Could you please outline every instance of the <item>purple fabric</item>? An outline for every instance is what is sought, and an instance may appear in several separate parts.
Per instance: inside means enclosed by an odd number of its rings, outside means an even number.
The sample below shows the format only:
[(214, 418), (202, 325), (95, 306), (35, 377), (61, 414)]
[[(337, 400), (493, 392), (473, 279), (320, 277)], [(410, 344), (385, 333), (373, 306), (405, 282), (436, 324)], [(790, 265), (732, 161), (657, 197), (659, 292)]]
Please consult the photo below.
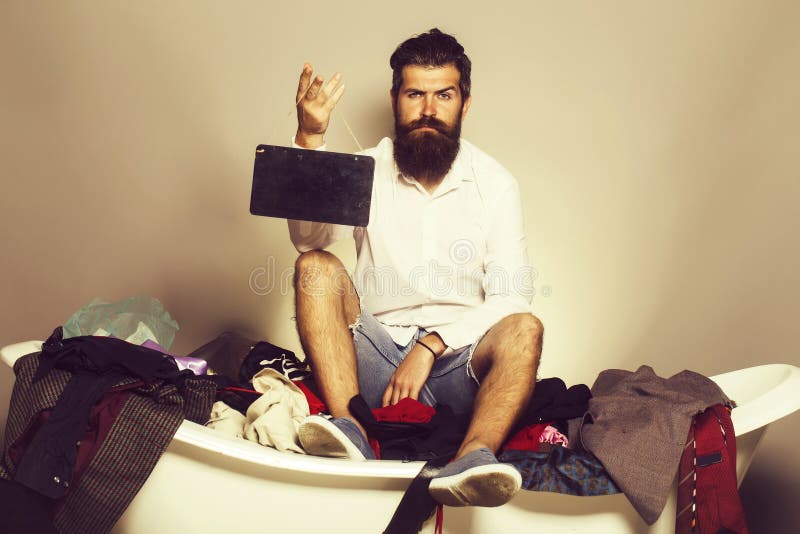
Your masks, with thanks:
[(188, 357), (173, 357), (177, 364), (179, 369), (189, 369), (196, 375), (203, 375), (207, 374), (208, 365), (206, 361), (199, 359)]
[(153, 340), (148, 339), (141, 345), (144, 347), (159, 351), (172, 357), (176, 361), (177, 365), (180, 370), (189, 369), (196, 375), (206, 375), (207, 373), (208, 365), (206, 361), (201, 359), (183, 356), (177, 356), (170, 353)]

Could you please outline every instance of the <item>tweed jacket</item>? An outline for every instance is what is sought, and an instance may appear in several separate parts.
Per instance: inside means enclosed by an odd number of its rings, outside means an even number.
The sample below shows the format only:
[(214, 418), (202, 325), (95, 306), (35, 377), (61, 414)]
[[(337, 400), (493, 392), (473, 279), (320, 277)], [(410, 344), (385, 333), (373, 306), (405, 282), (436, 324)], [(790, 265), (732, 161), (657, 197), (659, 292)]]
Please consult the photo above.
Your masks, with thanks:
[[(54, 525), (61, 533), (100, 533), (110, 531), (146, 480), (184, 418), (203, 424), (207, 419), (217, 389), (213, 383), (202, 378), (188, 378), (179, 386), (159, 380), (143, 381), (127, 377), (114, 386), (121, 389), (127, 386), (131, 388), (105, 437), (79, 476), (73, 475), (67, 495), (53, 503)], [(39, 366), (39, 352), (18, 359), (14, 366), (16, 380), (12, 394), (6, 427), (3, 454), (0, 464), (0, 477), (13, 480), (20, 459), (11, 452), (42, 418), (42, 414), (52, 410), (73, 374), (68, 371), (56, 368), (34, 383), (33, 378)]]
[(656, 375), (651, 367), (643, 365), (635, 372), (620, 370), (605, 370), (600, 373), (591, 389), (592, 398), (583, 419), (570, 419), (570, 442), (573, 447), (590, 451), (600, 460), (609, 474), (647, 524), (653, 524), (662, 512), (678, 470), (678, 466), (693, 416), (716, 404), (732, 404), (723, 391), (709, 378), (694, 372), (685, 370), (669, 378), (663, 378)]

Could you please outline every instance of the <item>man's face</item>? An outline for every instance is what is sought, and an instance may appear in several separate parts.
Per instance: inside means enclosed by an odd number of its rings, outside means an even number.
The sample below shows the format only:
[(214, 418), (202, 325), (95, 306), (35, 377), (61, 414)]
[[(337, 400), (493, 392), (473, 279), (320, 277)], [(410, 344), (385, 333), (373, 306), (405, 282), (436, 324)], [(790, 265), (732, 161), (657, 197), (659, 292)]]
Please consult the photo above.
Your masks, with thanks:
[(451, 64), (440, 67), (431, 67), (415, 65), (406, 66), (403, 70), (403, 81), (397, 93), (392, 95), (392, 102), (395, 118), (395, 158), (401, 171), (405, 174), (424, 179), (437, 179), (443, 177), (451, 166), (458, 152), (461, 123), (469, 108), (471, 98), (463, 99), (459, 88), (460, 74), (455, 66)]

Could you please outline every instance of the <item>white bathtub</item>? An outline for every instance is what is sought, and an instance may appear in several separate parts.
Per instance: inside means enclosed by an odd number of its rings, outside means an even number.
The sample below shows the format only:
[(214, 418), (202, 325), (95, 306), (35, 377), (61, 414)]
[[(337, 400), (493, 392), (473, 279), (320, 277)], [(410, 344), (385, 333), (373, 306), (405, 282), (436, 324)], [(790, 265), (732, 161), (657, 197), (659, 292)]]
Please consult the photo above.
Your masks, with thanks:
[[(414, 478), (423, 463), (403, 463), (398, 461), (356, 462), (283, 453), (243, 440), (224, 437), (204, 427), (185, 420), (150, 477), (114, 529), (114, 533), (185, 533), (254, 532), (291, 533), (376, 533), (384, 530), (410, 481)], [(582, 497), (522, 490), (510, 503), (498, 508), (445, 508), (444, 531), (450, 534), (528, 532), (616, 534), (631, 533), (670, 534), (674, 531), (675, 502), (674, 493), (657, 523), (648, 527), (622, 495)], [(737, 465), (740, 484), (768, 425), (800, 408), (800, 368), (774, 363), (731, 372), (711, 378), (739, 405), (732, 414), (737, 436)], [(0, 349), (4, 365), (0, 365), (0, 416), (4, 430), (10, 389), (13, 382), (12, 364), (18, 357), (39, 350), (41, 342), (24, 342)], [(430, 533), (434, 531), (433, 520), (426, 522), (423, 532)]]

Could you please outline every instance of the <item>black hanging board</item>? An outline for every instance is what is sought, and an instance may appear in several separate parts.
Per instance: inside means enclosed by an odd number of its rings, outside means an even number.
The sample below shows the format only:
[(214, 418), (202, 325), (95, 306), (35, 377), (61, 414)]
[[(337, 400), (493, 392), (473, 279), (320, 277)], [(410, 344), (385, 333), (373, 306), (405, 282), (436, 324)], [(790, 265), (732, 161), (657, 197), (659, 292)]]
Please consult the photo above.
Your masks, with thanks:
[(369, 156), (310, 150), (268, 145), (259, 145), (256, 150), (250, 208), (250, 212), (255, 215), (357, 226), (368, 226), (375, 161)]

